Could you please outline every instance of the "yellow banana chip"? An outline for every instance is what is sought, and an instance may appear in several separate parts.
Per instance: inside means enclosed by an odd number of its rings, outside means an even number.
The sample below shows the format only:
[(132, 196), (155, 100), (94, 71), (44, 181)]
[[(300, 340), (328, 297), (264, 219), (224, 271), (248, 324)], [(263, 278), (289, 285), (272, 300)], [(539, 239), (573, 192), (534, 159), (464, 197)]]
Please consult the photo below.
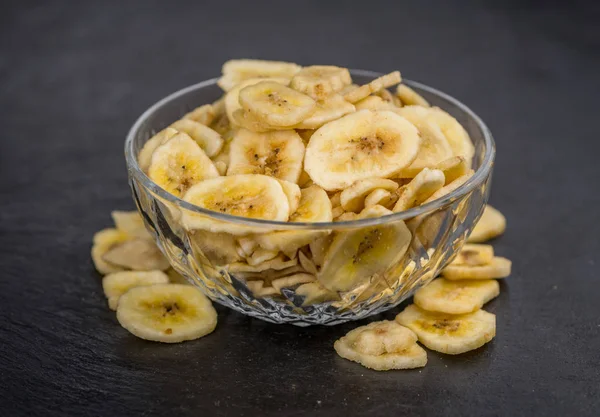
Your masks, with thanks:
[(396, 316), (396, 321), (412, 330), (417, 334), (419, 341), (428, 348), (440, 352), (455, 355), (479, 348), (493, 339), (496, 333), (496, 316), (483, 310), (478, 310), (472, 313), (457, 315), (429, 312), (411, 304), (406, 309)]
[(468, 238), (467, 241), (471, 243), (480, 243), (494, 238), (504, 233), (506, 228), (506, 219), (501, 212), (487, 204), (481, 217)]
[(452, 314), (461, 314), (470, 313), (479, 309), (486, 303), (499, 295), (499, 285), (497, 281), (493, 280), (472, 280), (450, 281), (443, 278), (438, 278), (418, 290), (414, 296), (414, 302), (421, 308), (428, 311)]
[(468, 279), (472, 280), (479, 279), (496, 279), (508, 277), (511, 273), (511, 261), (502, 257), (494, 257), (490, 263), (483, 265), (459, 265), (451, 264), (442, 270), (442, 274), (446, 279), (453, 280), (461, 280)]

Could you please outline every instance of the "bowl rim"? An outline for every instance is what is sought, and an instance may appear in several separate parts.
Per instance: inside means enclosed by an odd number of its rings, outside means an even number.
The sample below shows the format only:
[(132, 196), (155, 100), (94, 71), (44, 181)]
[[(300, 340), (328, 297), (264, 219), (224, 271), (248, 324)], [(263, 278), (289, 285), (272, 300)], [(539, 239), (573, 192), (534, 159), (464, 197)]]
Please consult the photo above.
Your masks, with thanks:
[[(139, 181), (142, 185), (162, 199), (172, 203), (186, 210), (209, 217), (220, 221), (258, 228), (269, 228), (265, 231), (286, 230), (332, 230), (381, 225), (387, 223), (411, 218), (428, 213), (433, 212), (462, 197), (484, 182), (491, 172), (496, 152), (494, 139), (489, 129), (479, 116), (463, 103), (448, 94), (424, 84), (403, 78), (402, 83), (423, 90), (440, 97), (454, 105), (474, 120), (483, 134), (485, 149), (484, 157), (480, 166), (471, 177), (462, 185), (448, 194), (431, 202), (403, 211), (379, 217), (337, 222), (317, 222), (313, 223), (297, 222), (286, 222), (247, 218), (212, 211), (190, 203), (166, 191), (149, 178), (139, 167), (133, 144), (137, 132), (150, 115), (171, 101), (192, 91), (216, 84), (219, 78), (213, 78), (188, 86), (168, 95), (155, 103), (141, 114), (130, 129), (125, 140), (125, 157), (129, 175)], [(352, 69), (351, 74), (375, 78), (384, 75), (375, 71)]]

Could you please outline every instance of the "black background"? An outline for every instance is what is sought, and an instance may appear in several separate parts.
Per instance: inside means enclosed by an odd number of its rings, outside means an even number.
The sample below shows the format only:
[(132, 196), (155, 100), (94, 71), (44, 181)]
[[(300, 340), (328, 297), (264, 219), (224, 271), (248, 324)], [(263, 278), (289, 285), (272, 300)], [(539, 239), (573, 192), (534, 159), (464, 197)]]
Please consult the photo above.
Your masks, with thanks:
[[(43, 415), (70, 416), (131, 415), (509, 415), (597, 415), (600, 404), (599, 147), (600, 40), (598, 7), (592, 2), (409, 2), (160, 2), (156, 1), (48, 2), (2, 2), (0, 13), (0, 416)], [(265, 323), (219, 307), (218, 330), (204, 339), (178, 345), (161, 345), (136, 339), (119, 326), (104, 297), (89, 256), (92, 233), (110, 224), (109, 210), (134, 208), (126, 182), (123, 142), (130, 125), (149, 105), (171, 92), (219, 73), (222, 62), (233, 57), (252, 57), (388, 71), (400, 69), (404, 76), (439, 88), (467, 104), (487, 122), (497, 141), (498, 153), (491, 202), (508, 216), (509, 231), (494, 243), (497, 253), (513, 259), (513, 274), (502, 286), (502, 294), (486, 308), (498, 316), (497, 339), (480, 350), (456, 357), (429, 352), (429, 364), (421, 370), (377, 373), (335, 356), (332, 342), (357, 324), (303, 329)], [(399, 308), (375, 319), (395, 316)]]

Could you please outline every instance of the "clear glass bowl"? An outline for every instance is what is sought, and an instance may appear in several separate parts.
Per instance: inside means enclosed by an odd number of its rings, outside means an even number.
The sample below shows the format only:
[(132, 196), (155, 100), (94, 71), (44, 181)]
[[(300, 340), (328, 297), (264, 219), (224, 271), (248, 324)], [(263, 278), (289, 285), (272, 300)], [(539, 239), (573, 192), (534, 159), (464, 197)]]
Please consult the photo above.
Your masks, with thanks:
[[(130, 184), (135, 202), (149, 229), (173, 267), (214, 301), (245, 314), (275, 323), (289, 323), (302, 326), (314, 324), (332, 325), (373, 315), (395, 306), (408, 297), (419, 287), (429, 282), (455, 256), (479, 218), (488, 199), (495, 149), (492, 136), (485, 124), (466, 106), (446, 94), (416, 82), (404, 81), (434, 105), (443, 109), (456, 118), (468, 132), (475, 146), (473, 165), (476, 172), (465, 184), (453, 192), (435, 201), (406, 211), (383, 217), (333, 223), (285, 223), (243, 218), (210, 211), (190, 204), (168, 193), (150, 180), (138, 166), (137, 155), (147, 140), (197, 106), (215, 101), (223, 94), (216, 84), (217, 79), (211, 79), (173, 93), (152, 106), (135, 122), (126, 139), (125, 150)], [(289, 231), (313, 236), (316, 243), (300, 249), (307, 252), (312, 249), (316, 258), (323, 257), (324, 235), (333, 236), (343, 233), (361, 233), (376, 230), (394, 230), (404, 222), (412, 234), (408, 248), (385, 247), (387, 255), (369, 265), (369, 276), (340, 289), (330, 290), (318, 284), (268, 287), (270, 282), (303, 270), (297, 259), (276, 267), (287, 266), (284, 270), (270, 269), (259, 272), (249, 272), (226, 266), (222, 256), (240, 236), (213, 234), (186, 230), (179, 221), (184, 212), (209, 217), (240, 229), (251, 227), (254, 232)], [(353, 82), (363, 84), (381, 75), (373, 72), (353, 70)], [(262, 291), (256, 280), (264, 281)]]

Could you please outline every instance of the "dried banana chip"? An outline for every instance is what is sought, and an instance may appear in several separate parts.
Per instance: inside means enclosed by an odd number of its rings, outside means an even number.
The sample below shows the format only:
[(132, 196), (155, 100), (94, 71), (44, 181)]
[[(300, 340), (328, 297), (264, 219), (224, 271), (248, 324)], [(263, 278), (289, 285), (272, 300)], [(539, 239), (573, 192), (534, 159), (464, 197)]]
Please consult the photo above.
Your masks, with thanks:
[(507, 278), (511, 273), (511, 261), (502, 257), (493, 257), (492, 261), (488, 264), (475, 266), (471, 265), (459, 265), (451, 264), (442, 270), (442, 274), (446, 279), (453, 280), (461, 280), (468, 279), (475, 280), (494, 279)]
[(345, 336), (335, 342), (334, 347), (339, 356), (358, 363), (368, 368), (380, 371), (395, 369), (412, 369), (425, 366), (427, 359), (426, 352), (416, 344), (416, 337), (412, 331), (393, 322), (386, 321), (373, 323), (354, 329)]
[(396, 95), (400, 100), (404, 106), (414, 105), (428, 107), (431, 105), (424, 98), (411, 88), (404, 84), (399, 84), (396, 89)]
[(403, 211), (422, 204), (443, 187), (445, 180), (443, 172), (439, 170), (432, 170), (428, 168), (425, 168), (409, 183), (398, 190), (398, 200), (395, 205), (393, 211), (398, 212)]
[(419, 341), (428, 348), (442, 353), (454, 355), (464, 353), (479, 348), (493, 339), (496, 333), (496, 316), (483, 310), (478, 310), (472, 313), (457, 315), (429, 312), (411, 304), (395, 317), (397, 322), (411, 329), (417, 334)]
[(102, 259), (110, 264), (126, 269), (138, 271), (165, 270), (170, 267), (169, 262), (158, 248), (156, 244), (146, 239), (131, 239), (117, 244), (112, 247), (102, 255)]
[(494, 257), (494, 251), (492, 245), (476, 244), (467, 244), (469, 243), (463, 245), (463, 246), (455, 258), (450, 265), (467, 265), (472, 266), (485, 265), (491, 263)]
[(344, 98), (351, 103), (355, 103), (384, 88), (392, 86), (401, 82), (401, 76), (399, 71), (394, 71), (394, 72), (384, 75), (374, 80), (367, 84), (361, 86), (350, 91), (344, 95)]
[(102, 274), (107, 274), (121, 271), (125, 269), (125, 268), (110, 263), (104, 260), (104, 255), (112, 248), (130, 239), (128, 235), (116, 229), (103, 229), (95, 234), (93, 238), (93, 245), (91, 251), (91, 256), (96, 269)]
[(197, 288), (188, 285), (168, 284), (159, 284), (132, 288), (120, 297), (117, 309), (117, 318), (121, 326), (136, 336), (143, 339), (167, 343), (175, 343), (199, 338), (210, 333), (215, 329), (217, 322), (217, 314), (211, 303)]
[(102, 280), (102, 284), (105, 296), (108, 300), (110, 310), (116, 310), (119, 298), (125, 293), (132, 288), (145, 285), (166, 284), (170, 282), (168, 275), (161, 271), (123, 271), (106, 275)]
[(414, 301), (416, 305), (425, 310), (451, 314), (461, 314), (470, 313), (482, 308), (483, 305), (499, 295), (499, 285), (497, 281), (493, 280), (472, 280), (450, 281), (443, 278), (438, 278), (418, 290), (414, 296)]
[(206, 126), (210, 126), (214, 120), (217, 112), (214, 107), (210, 104), (206, 104), (198, 107), (190, 112), (184, 115), (182, 119), (187, 119), (195, 121), (200, 123)]
[(340, 203), (344, 211), (353, 212), (359, 212), (365, 208), (365, 201), (366, 196), (376, 189), (383, 189), (389, 191), (394, 191), (398, 188), (398, 184), (392, 180), (381, 178), (370, 178), (366, 179), (358, 180), (341, 192), (340, 199)]
[(503, 234), (506, 228), (506, 219), (501, 212), (487, 204), (481, 217), (468, 238), (467, 241), (471, 243), (478, 243), (487, 241)]

